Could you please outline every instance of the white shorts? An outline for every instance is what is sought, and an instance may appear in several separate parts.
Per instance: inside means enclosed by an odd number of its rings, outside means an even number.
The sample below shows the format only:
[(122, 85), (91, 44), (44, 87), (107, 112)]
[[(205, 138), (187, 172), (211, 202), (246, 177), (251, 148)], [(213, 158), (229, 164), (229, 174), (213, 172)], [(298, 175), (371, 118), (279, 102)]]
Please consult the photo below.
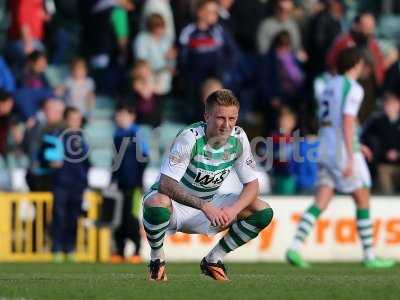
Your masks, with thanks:
[(353, 176), (349, 177), (345, 177), (342, 175), (345, 165), (345, 160), (338, 162), (334, 160), (327, 162), (320, 162), (318, 166), (318, 173), (316, 186), (322, 186), (322, 185), (331, 187), (342, 193), (351, 193), (358, 189), (363, 188), (371, 188), (371, 179), (369, 170), (363, 155), (359, 151), (353, 155), (354, 157)]
[[(197, 209), (184, 205), (172, 200), (172, 213), (168, 229), (168, 234), (172, 234), (176, 232), (182, 232), (187, 233), (198, 234), (215, 235), (223, 229), (219, 227), (212, 226), (210, 222), (206, 216), (203, 212)], [(239, 195), (235, 194), (226, 194), (222, 195), (216, 194), (210, 202), (216, 207), (223, 207), (230, 206), (237, 201)], [(158, 192), (155, 190), (144, 196), (143, 202), (148, 198)]]

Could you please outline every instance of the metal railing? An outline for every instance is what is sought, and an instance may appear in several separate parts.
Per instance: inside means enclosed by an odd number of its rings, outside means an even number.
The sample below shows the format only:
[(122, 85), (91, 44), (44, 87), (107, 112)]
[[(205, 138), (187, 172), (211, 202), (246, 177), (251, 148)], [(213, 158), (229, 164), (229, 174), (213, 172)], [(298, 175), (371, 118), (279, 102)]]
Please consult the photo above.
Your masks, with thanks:
[[(0, 193), (0, 262), (41, 262), (52, 261), (51, 244), (51, 236), (50, 227), (52, 219), (53, 197), (51, 193), (47, 192), (33, 193)], [(110, 234), (109, 229), (105, 228), (99, 229), (93, 225), (99, 216), (99, 209), (102, 200), (101, 196), (93, 192), (87, 192), (84, 196), (84, 206), (86, 209), (86, 215), (78, 219), (77, 239), (76, 250), (76, 261), (81, 262), (97, 262), (95, 261), (107, 262), (110, 255)]]

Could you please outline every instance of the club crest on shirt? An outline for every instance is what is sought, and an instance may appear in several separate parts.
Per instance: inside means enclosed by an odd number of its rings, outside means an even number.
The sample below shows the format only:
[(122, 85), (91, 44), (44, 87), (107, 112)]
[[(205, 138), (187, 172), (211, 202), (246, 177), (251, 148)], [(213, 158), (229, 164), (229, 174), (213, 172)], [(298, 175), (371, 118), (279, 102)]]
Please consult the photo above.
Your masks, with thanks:
[(250, 156), (250, 157), (247, 158), (245, 162), (247, 165), (253, 169), (257, 168), (256, 167), (256, 164), (254, 158)]
[(229, 160), (230, 156), (230, 154), (229, 149), (225, 149), (224, 153), (223, 154), (223, 158), (221, 158), (225, 161)]

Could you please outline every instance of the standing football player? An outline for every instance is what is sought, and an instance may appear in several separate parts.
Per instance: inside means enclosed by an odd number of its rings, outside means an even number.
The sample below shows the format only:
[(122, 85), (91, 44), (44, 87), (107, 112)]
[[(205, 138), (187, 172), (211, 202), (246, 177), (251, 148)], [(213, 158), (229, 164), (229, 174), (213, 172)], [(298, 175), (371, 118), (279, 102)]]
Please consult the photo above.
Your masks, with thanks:
[[(255, 164), (248, 139), (244, 131), (236, 125), (239, 109), (239, 102), (230, 90), (222, 89), (211, 93), (206, 100), (205, 109), (205, 122), (199, 122), (189, 126), (181, 131), (176, 137), (165, 160), (162, 165), (160, 175), (157, 181), (143, 199), (143, 223), (149, 244), (151, 248), (148, 280), (155, 281), (167, 281), (163, 244), (166, 232), (180, 232), (213, 235), (226, 229), (230, 229), (201, 262), (200, 267), (202, 272), (216, 280), (223, 281), (229, 280), (223, 261), (224, 257), (232, 251), (253, 239), (272, 221), (273, 212), (269, 205), (258, 198), (259, 188)], [(218, 195), (217, 191), (233, 168), (243, 184), (243, 190), (239, 195), (235, 194)]]
[(388, 268), (394, 266), (394, 260), (376, 258), (373, 247), (373, 230), (370, 216), (369, 189), (371, 185), (370, 174), (362, 152), (362, 148), (356, 135), (357, 116), (364, 94), (362, 87), (356, 81), (363, 73), (364, 63), (360, 51), (356, 48), (349, 48), (342, 51), (339, 55), (337, 63), (337, 75), (330, 79), (319, 102), (320, 129), (319, 134), (320, 143), (319, 154), (319, 166), (315, 201), (303, 214), (291, 246), (286, 253), (286, 258), (289, 263), (298, 267), (306, 268), (311, 265), (302, 259), (299, 250), (320, 214), (326, 209), (334, 194), (335, 189), (340, 192), (351, 195), (356, 205), (357, 228), (361, 240), (363, 251), (363, 265), (369, 268)]

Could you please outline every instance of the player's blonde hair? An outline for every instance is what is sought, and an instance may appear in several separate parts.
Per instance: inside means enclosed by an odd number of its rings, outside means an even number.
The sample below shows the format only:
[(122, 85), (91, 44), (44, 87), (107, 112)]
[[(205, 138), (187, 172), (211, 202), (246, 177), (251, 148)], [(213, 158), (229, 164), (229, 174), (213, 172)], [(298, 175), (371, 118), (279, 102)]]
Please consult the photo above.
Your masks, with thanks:
[(208, 96), (206, 100), (205, 107), (205, 111), (208, 112), (215, 106), (217, 105), (224, 106), (235, 106), (239, 108), (240, 106), (238, 99), (236, 97), (231, 90), (227, 89), (220, 89), (216, 91), (215, 91)]

